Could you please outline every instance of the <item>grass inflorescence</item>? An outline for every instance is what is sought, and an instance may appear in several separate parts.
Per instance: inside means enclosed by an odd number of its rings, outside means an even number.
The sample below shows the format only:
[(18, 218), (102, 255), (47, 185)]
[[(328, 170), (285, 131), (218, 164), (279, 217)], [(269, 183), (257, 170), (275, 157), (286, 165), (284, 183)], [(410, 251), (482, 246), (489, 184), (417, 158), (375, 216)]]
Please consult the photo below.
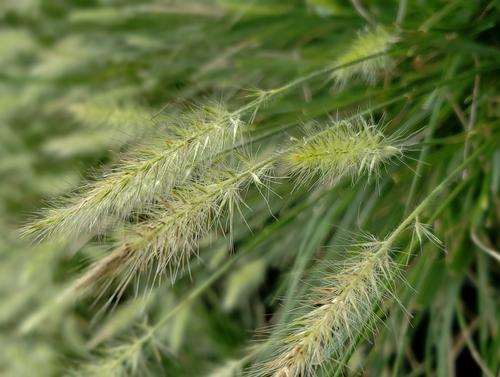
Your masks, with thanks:
[(155, 142), (155, 146), (143, 148), (126, 158), (109, 172), (104, 174), (102, 178), (81, 188), (77, 194), (70, 197), (67, 204), (47, 210), (43, 218), (30, 224), (24, 229), (24, 233), (42, 239), (48, 236), (63, 236), (67, 238), (81, 234), (90, 234), (100, 231), (110, 221), (124, 220), (134, 212), (153, 204), (159, 198), (167, 196), (171, 189), (188, 179), (195, 169), (205, 166), (225, 148), (236, 142), (243, 123), (220, 108), (208, 108), (179, 118), (173, 125), (167, 125), (168, 136), (164, 137), (161, 143)]
[(240, 210), (243, 194), (250, 184), (264, 186), (269, 177), (270, 161), (256, 162), (246, 158), (234, 168), (212, 167), (209, 175), (197, 182), (190, 182), (180, 186), (166, 198), (149, 210), (149, 220), (133, 225), (125, 232), (123, 244), (117, 247), (112, 253), (101, 260), (78, 280), (74, 289), (82, 289), (102, 278), (110, 278), (119, 275), (123, 287), (138, 271), (152, 272), (153, 278), (160, 278), (167, 271), (173, 281), (177, 274), (196, 254), (200, 241), (218, 227), (223, 232), (228, 228), (224, 222), (231, 223), (233, 215)]
[(207, 166), (200, 176), (185, 180), (166, 196), (144, 209), (148, 219), (128, 226), (124, 233), (122, 242), (107, 256), (95, 263), (76, 283), (72, 289), (78, 291), (104, 279), (119, 278), (122, 290), (139, 271), (150, 273), (154, 280), (159, 279), (167, 272), (172, 281), (196, 254), (200, 243), (212, 231), (218, 229), (232, 237), (232, 220), (235, 213), (241, 214), (242, 194), (251, 183), (262, 193), (268, 190), (268, 182), (277, 180), (272, 173), (276, 165), (282, 165), (287, 175), (293, 176), (294, 184), (301, 185), (315, 179), (328, 187), (339, 182), (343, 177), (358, 178), (365, 172), (370, 176), (393, 156), (401, 154), (401, 150), (396, 143), (385, 137), (376, 125), (369, 124), (362, 116), (349, 120), (333, 122), (327, 129), (305, 137), (302, 142), (286, 145), (284, 149), (260, 161), (239, 155), (233, 167), (224, 167), (217, 163)]
[(371, 326), (370, 321), (373, 317), (373, 313), (380, 300), (391, 296), (391, 292), (387, 287), (387, 283), (394, 279), (395, 272), (398, 268), (390, 257), (390, 248), (383, 242), (373, 240), (358, 248), (349, 252), (347, 257), (324, 272), (319, 285), (312, 288), (306, 301), (301, 304), (301, 310), (303, 314), (292, 320), (280, 334), (275, 351), (270, 359), (257, 366), (252, 375), (282, 377), (314, 376), (316, 369), (327, 363), (328, 359), (340, 360), (348, 345), (355, 341), (360, 332)]
[(307, 183), (312, 178), (316, 177), (322, 184), (335, 185), (341, 178), (348, 177), (353, 179), (358, 178), (366, 173), (368, 177), (378, 174), (378, 169), (392, 158), (401, 155), (402, 151), (396, 140), (384, 136), (381, 127), (368, 121), (362, 116), (349, 120), (333, 121), (326, 130), (322, 130), (314, 134), (304, 136), (302, 140), (298, 140), (290, 150), (282, 158), (289, 171), (297, 177), (299, 181)]

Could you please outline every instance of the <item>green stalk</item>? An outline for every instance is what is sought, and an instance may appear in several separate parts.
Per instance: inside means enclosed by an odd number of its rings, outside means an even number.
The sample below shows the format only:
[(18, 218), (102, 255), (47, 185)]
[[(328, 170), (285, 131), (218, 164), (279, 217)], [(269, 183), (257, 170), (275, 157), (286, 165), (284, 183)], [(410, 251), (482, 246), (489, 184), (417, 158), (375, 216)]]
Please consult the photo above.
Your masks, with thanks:
[(313, 71), (303, 76), (299, 77), (284, 85), (273, 89), (265, 90), (261, 91), (256, 99), (234, 111), (231, 115), (241, 115), (257, 108), (266, 101), (308, 81), (323, 75), (337, 71), (350, 66), (388, 54), (383, 52), (381, 53), (374, 54), (343, 64), (332, 64)]

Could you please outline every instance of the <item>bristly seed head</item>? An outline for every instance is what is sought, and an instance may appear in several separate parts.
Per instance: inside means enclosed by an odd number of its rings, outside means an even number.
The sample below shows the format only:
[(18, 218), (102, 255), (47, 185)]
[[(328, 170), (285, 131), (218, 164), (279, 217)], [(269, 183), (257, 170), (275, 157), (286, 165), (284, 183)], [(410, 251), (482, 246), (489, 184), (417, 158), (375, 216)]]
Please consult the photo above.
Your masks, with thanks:
[[(382, 26), (378, 26), (373, 30), (369, 30), (359, 33), (358, 37), (351, 45), (335, 62), (335, 66), (345, 65), (359, 60), (366, 59), (357, 63), (343, 67), (332, 72), (332, 76), (337, 86), (341, 87), (346, 85), (351, 80), (359, 77), (368, 83), (374, 85), (381, 73), (390, 69), (393, 65), (391, 58), (386, 55), (392, 45), (398, 41), (397, 35), (388, 32)], [(370, 57), (374, 55), (379, 56)]]
[(306, 136), (300, 141), (294, 143), (288, 151), (283, 154), (282, 159), (288, 171), (298, 178), (299, 183), (304, 183), (316, 178), (322, 183), (333, 185), (346, 176), (355, 179), (366, 173), (369, 176), (376, 175), (380, 166), (392, 158), (401, 154), (401, 147), (397, 145), (396, 141), (383, 135), (380, 128), (361, 117), (357, 117), (352, 121), (343, 120), (334, 122), (328, 129)]
[(201, 181), (189, 182), (177, 187), (165, 200), (159, 201), (155, 207), (149, 210), (149, 219), (133, 226), (126, 232), (122, 245), (118, 247), (108, 257), (104, 258), (78, 280), (75, 290), (86, 287), (104, 278), (108, 280), (117, 279), (120, 286), (118, 291), (124, 288), (137, 272), (150, 273), (154, 280), (161, 278), (165, 272), (169, 272), (170, 279), (174, 280), (177, 274), (189, 261), (198, 250), (199, 241), (217, 226), (224, 228), (223, 219), (227, 216), (229, 224), (235, 211), (239, 210), (242, 200), (242, 193), (250, 185), (265, 186), (272, 163), (268, 160), (257, 162), (246, 159), (235, 167), (217, 168), (213, 165)]
[(339, 357), (356, 338), (362, 329), (370, 329), (370, 322), (374, 317), (374, 309), (379, 301), (386, 296), (392, 296), (390, 284), (396, 276), (397, 267), (390, 256), (390, 246), (383, 241), (371, 240), (351, 253), (346, 260), (337, 263), (322, 277), (320, 287), (312, 288), (303, 306), (303, 313), (277, 333), (276, 348), (268, 359), (250, 369), (249, 376), (295, 377), (314, 376), (317, 368), (322, 366), (330, 357)]
[(166, 196), (173, 188), (190, 177), (187, 173), (211, 163), (216, 155), (229, 145), (234, 144), (240, 132), (242, 122), (221, 108), (207, 108), (179, 118), (169, 125), (166, 142), (146, 148), (124, 161), (101, 179), (81, 189), (80, 193), (70, 199), (61, 206), (46, 211), (44, 217), (25, 227), (24, 234), (40, 239), (50, 236), (63, 236), (68, 239), (81, 234), (95, 233), (103, 229), (109, 221), (120, 221), (127, 218), (134, 211), (147, 210), (159, 197)]

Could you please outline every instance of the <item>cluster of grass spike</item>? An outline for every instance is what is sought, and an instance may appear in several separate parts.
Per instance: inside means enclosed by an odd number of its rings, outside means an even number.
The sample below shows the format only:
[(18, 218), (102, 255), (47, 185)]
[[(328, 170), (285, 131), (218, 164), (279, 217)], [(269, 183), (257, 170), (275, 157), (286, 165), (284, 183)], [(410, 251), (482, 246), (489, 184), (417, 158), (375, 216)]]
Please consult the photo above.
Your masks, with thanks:
[(130, 216), (134, 211), (139, 212), (159, 199), (168, 195), (172, 188), (187, 180), (196, 168), (208, 165), (226, 147), (236, 142), (241, 130), (242, 122), (220, 108), (208, 108), (193, 112), (181, 118), (174, 123), (167, 126), (168, 135), (126, 158), (117, 166), (97, 180), (80, 189), (78, 193), (69, 197), (63, 205), (47, 210), (41, 219), (31, 223), (24, 229), (24, 233), (39, 239), (63, 235), (66, 239), (83, 234), (92, 234), (100, 231), (110, 222), (123, 220)]
[(107, 256), (100, 260), (80, 278), (72, 289), (80, 290), (100, 281), (111, 281), (113, 277), (119, 277), (121, 289), (125, 288), (138, 271), (146, 271), (152, 275), (154, 279), (160, 278), (166, 271), (173, 281), (178, 272), (184, 268), (196, 253), (200, 242), (214, 229), (218, 228), (224, 232), (228, 227), (221, 223), (226, 219), (229, 223), (229, 236), (231, 236), (232, 217), (243, 201), (241, 194), (251, 183), (263, 190), (272, 178), (269, 171), (277, 164), (285, 165), (287, 174), (296, 175), (295, 184), (319, 178), (321, 183), (336, 184), (341, 178), (359, 176), (365, 172), (371, 174), (392, 156), (400, 152), (398, 146), (382, 134), (375, 125), (370, 125), (363, 117), (357, 117), (352, 121), (336, 121), (325, 131), (320, 131), (305, 138), (303, 142), (290, 145), (283, 151), (259, 162), (240, 157), (236, 167), (220, 168), (217, 163), (206, 167), (201, 175), (195, 176), (174, 188), (169, 194), (143, 210), (147, 216), (147, 220), (129, 226), (123, 237), (123, 241)]
[(233, 215), (239, 208), (242, 202), (242, 194), (251, 183), (265, 187), (265, 182), (270, 178), (269, 173), (272, 162), (268, 160), (259, 162), (241, 158), (236, 167), (221, 168), (212, 166), (204, 177), (194, 182), (190, 181), (177, 187), (169, 196), (148, 210), (149, 220), (128, 227), (123, 238), (123, 243), (107, 256), (99, 261), (77, 281), (73, 289), (79, 290), (104, 278), (108, 280), (118, 276), (123, 289), (139, 270), (152, 272), (154, 278), (161, 278), (166, 271), (173, 281), (177, 274), (189, 261), (197, 251), (199, 242), (213, 230), (218, 228), (224, 231), (225, 227), (221, 220), (225, 218), (231, 223)]

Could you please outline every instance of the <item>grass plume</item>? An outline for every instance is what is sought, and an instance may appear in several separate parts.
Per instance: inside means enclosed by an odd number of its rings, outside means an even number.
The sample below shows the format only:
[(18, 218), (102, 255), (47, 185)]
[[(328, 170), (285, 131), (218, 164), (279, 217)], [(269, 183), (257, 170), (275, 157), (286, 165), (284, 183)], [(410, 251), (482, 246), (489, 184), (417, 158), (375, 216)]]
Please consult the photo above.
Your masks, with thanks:
[(335, 65), (339, 66), (344, 65), (357, 60), (366, 59), (356, 64), (347, 66), (333, 72), (332, 77), (337, 85), (342, 87), (357, 77), (368, 83), (373, 85), (377, 80), (381, 73), (390, 69), (393, 64), (392, 59), (386, 54), (392, 46), (398, 41), (398, 37), (394, 34), (389, 32), (381, 26), (377, 26), (372, 30), (366, 30), (359, 33), (357, 37), (342, 55), (337, 58)]
[(327, 129), (305, 137), (294, 144), (282, 157), (287, 170), (297, 177), (298, 182), (306, 183), (315, 178), (321, 182), (330, 185), (335, 185), (342, 177), (350, 177), (354, 179), (364, 174), (376, 175), (381, 165), (401, 154), (401, 149), (393, 138), (386, 137), (378, 126), (362, 117), (356, 117), (353, 121), (345, 120), (335, 121)]
[(168, 127), (169, 136), (165, 138), (162, 144), (146, 148), (123, 161), (108, 173), (104, 174), (102, 178), (83, 187), (77, 195), (69, 198), (67, 204), (47, 210), (42, 218), (24, 227), (24, 234), (40, 239), (62, 235), (67, 238), (102, 230), (108, 219), (117, 220), (126, 219), (133, 211), (147, 208), (161, 196), (166, 196), (173, 187), (188, 179), (193, 170), (210, 163), (213, 158), (227, 146), (232, 144), (238, 136), (243, 123), (220, 108), (207, 108), (181, 118), (177, 123)]
[(230, 229), (232, 217), (243, 201), (242, 194), (252, 183), (262, 187), (269, 178), (268, 174), (273, 159), (255, 162), (245, 158), (234, 167), (216, 169), (212, 167), (208, 175), (198, 182), (190, 182), (180, 186), (166, 199), (158, 204), (150, 211), (148, 220), (133, 226), (126, 234), (122, 245), (118, 247), (109, 255), (101, 260), (78, 280), (72, 290), (80, 290), (103, 278), (120, 277), (123, 288), (138, 271), (152, 271), (154, 277), (161, 277), (167, 270), (173, 280), (178, 272), (186, 264), (197, 251), (200, 240), (208, 235), (210, 231), (218, 226), (222, 229), (226, 228), (221, 220), (227, 216)]
[(390, 245), (383, 241), (371, 240), (351, 251), (346, 259), (335, 263), (323, 277), (319, 286), (312, 288), (302, 308), (304, 313), (287, 325), (283, 334), (279, 336), (278, 345), (271, 358), (256, 367), (252, 376), (292, 377), (313, 376), (317, 367), (322, 366), (331, 356), (340, 357), (347, 344), (354, 341), (361, 330), (369, 326), (368, 320), (372, 318), (375, 306), (380, 299), (391, 294), (386, 287), (388, 279), (392, 279), (396, 267), (390, 256)]

